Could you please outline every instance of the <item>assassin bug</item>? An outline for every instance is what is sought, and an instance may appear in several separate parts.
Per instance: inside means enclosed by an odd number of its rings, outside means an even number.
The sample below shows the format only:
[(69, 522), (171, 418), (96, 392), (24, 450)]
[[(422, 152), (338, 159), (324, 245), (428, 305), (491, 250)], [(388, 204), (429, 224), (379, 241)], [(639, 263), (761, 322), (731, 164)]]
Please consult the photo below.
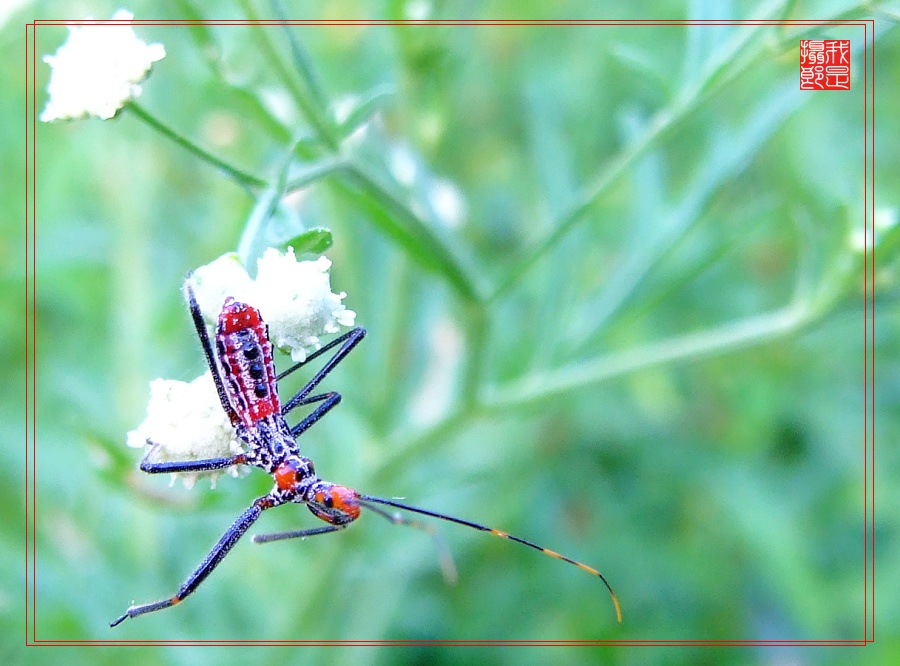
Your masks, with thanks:
[[(338, 337), (279, 375), (275, 375), (272, 345), (268, 336), (268, 329), (258, 310), (250, 305), (227, 298), (219, 315), (213, 347), (188, 275), (185, 288), (191, 315), (222, 406), (247, 450), (232, 457), (176, 462), (151, 462), (156, 447), (153, 441), (139, 468), (146, 473), (195, 472), (225, 469), (234, 465), (247, 465), (261, 468), (273, 477), (275, 485), (269, 493), (254, 500), (226, 531), (214, 547), (173, 596), (159, 601), (132, 606), (109, 626), (115, 627), (125, 620), (174, 606), (196, 590), (265, 510), (287, 503), (305, 504), (312, 513), (327, 524), (316, 528), (253, 536), (256, 543), (318, 535), (342, 530), (359, 517), (362, 507), (397, 524), (405, 524), (434, 534), (430, 526), (392, 514), (375, 505), (382, 505), (463, 525), (519, 543), (571, 564), (601, 579), (611, 594), (618, 621), (623, 621), (618, 598), (606, 579), (598, 570), (529, 541), (477, 523), (386, 499), (360, 493), (353, 489), (322, 480), (317, 476), (312, 460), (300, 454), (297, 438), (340, 402), (340, 394), (333, 391), (311, 395), (319, 384), (365, 336), (366, 330), (359, 326)], [(336, 347), (334, 354), (301, 390), (282, 406), (277, 393), (277, 381)], [(292, 428), (287, 423), (284, 416), (301, 405), (316, 405), (315, 409)]]

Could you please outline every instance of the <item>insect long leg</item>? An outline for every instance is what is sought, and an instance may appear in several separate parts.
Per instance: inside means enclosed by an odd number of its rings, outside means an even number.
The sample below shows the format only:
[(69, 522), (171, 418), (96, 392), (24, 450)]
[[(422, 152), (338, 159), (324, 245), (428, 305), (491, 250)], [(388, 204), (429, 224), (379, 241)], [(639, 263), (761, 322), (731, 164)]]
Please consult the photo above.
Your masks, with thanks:
[(148, 440), (151, 447), (147, 452), (140, 464), (140, 470), (151, 474), (172, 472), (198, 472), (225, 469), (234, 465), (246, 464), (246, 457), (243, 453), (230, 457), (185, 461), (150, 462), (149, 458), (158, 450), (159, 444)]
[(150, 603), (131, 606), (125, 613), (109, 625), (115, 627), (126, 619), (167, 608), (177, 604), (194, 591), (217, 566), (241, 537), (258, 518), (262, 511), (276, 505), (269, 497), (262, 497), (255, 500), (251, 506), (232, 524), (202, 562), (188, 578), (173, 597)]
[(622, 616), (620, 604), (616, 594), (604, 576), (596, 569), (578, 561), (569, 558), (561, 554), (519, 537), (477, 523), (447, 515), (411, 506), (391, 500), (361, 494), (358, 499), (362, 505), (372, 509), (365, 502), (373, 502), (463, 525), (481, 531), (488, 532), (496, 536), (525, 545), (557, 559), (562, 560), (576, 566), (585, 571), (600, 578), (610, 593), (615, 609), (618, 621), (622, 623)]
[(348, 525), (329, 525), (321, 527), (309, 529), (266, 534), (254, 535), (251, 539), (253, 543), (264, 543), (281, 540), (297, 538), (302, 538), (339, 531), (345, 529)]
[(196, 299), (191, 282), (191, 274), (189, 273), (185, 282), (185, 290), (188, 300), (191, 316), (216, 388), (219, 399), (232, 424), (240, 423), (241, 419), (231, 405), (223, 383), (204, 319)]
[[(296, 425), (291, 428), (292, 435), (296, 438), (320, 419), (329, 411), (341, 402), (341, 395), (336, 392), (328, 392), (328, 393), (305, 398), (302, 400), (293, 404), (293, 398), (288, 404), (291, 409), (302, 405), (311, 404), (318, 402), (323, 402), (319, 406)], [(286, 413), (284, 409), (281, 413)]]
[(366, 335), (366, 329), (357, 327), (333, 340), (315, 352), (311, 354), (303, 361), (292, 366), (277, 376), (275, 381), (278, 381), (336, 346), (341, 345), (338, 350), (300, 391), (290, 400), (284, 406), (282, 410), (283, 414), (288, 412), (303, 401), (315, 388), (349, 353)]
[[(378, 514), (394, 524), (405, 525), (422, 531), (430, 535), (435, 541), (438, 548), (441, 567), (445, 580), (450, 583), (455, 583), (457, 579), (457, 574), (454, 562), (449, 550), (438, 532), (433, 526), (417, 521), (407, 519), (397, 513), (392, 514), (373, 505), (365, 504), (366, 508)], [(331, 525), (323, 527), (257, 535), (252, 536), (253, 543), (266, 543), (275, 541), (306, 537), (323, 534), (345, 529), (348, 525)]]

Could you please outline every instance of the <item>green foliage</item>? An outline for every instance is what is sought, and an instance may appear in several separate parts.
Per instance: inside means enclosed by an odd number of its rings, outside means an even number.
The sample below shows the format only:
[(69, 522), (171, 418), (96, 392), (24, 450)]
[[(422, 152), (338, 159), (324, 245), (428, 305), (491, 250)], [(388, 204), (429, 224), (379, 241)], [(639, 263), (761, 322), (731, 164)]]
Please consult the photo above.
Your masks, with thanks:
[[(36, 350), (36, 625), (44, 640), (626, 640), (861, 639), (863, 635), (863, 267), (876, 262), (875, 409), (879, 445), (879, 577), (897, 579), (897, 488), (886, 483), (900, 465), (886, 444), (898, 435), (898, 227), (882, 231), (874, 256), (855, 249), (849, 239), (864, 223), (862, 29), (764, 26), (490, 26), (336, 25), (138, 26), (138, 36), (167, 46), (138, 99), (114, 119), (38, 125), (35, 246)], [(602, 584), (574, 567), (473, 530), (438, 523), (456, 559), (460, 581), (446, 585), (430, 539), (369, 515), (338, 536), (267, 545), (239, 544), (207, 582), (179, 607), (107, 628), (128, 605), (172, 595), (234, 517), (272, 482), (259, 472), (188, 491), (139, 473), (124, 434), (143, 418), (149, 379), (193, 379), (204, 367), (179, 290), (186, 272), (230, 250), (250, 261), (273, 243), (332, 258), (332, 282), (370, 335), (326, 383), (345, 400), (300, 442), (323, 478), (498, 527), (600, 568), (619, 593), (626, 621), (618, 626)], [(808, 659), (798, 648), (634, 649), (610, 647), (551, 652), (547, 649), (479, 652), (479, 663), (767, 663)], [(304, 18), (404, 19), (424, 6), (432, 17), (618, 18), (619, 4), (495, 2), (485, 6), (396, 1), (304, 6)], [(853, 90), (839, 93), (798, 91), (798, 39), (853, 39)], [(647, 18), (800, 18), (793, 3), (659, 3)], [(218, 6), (182, 1), (131, 6), (137, 17), (258, 19), (279, 16), (279, 6), (246, 1)], [(900, 45), (889, 14), (877, 13), (878, 110), (896, 108)], [(899, 133), (880, 130), (874, 173), (876, 209), (898, 210)], [(243, 663), (284, 657), (222, 648), (199, 653), (154, 646), (140, 652), (141, 663)], [(348, 657), (371, 663), (452, 663), (460, 658), (447, 648), (422, 646), (397, 653), (357, 647)], [(5, 417), (9, 459), (2, 470), (7, 507), (21, 505), (10, 489), (24, 478), (21, 418)], [(879, 658), (897, 661), (897, 601), (879, 596)], [(12, 57), (4, 69), (19, 97), (1, 102), (7, 128), (20, 122), (25, 93), (20, 61)], [(21, 314), (27, 274), (16, 258), (2, 288), (7, 312)], [(298, 506), (264, 515), (259, 532), (310, 526), (314, 519)], [(26, 353), (20, 318), (4, 317), (6, 368)], [(803, 8), (814, 18), (869, 16), (869, 4)], [(65, 37), (64, 28), (43, 26), (36, 31), (37, 54), (53, 52)], [(0, 528), (6, 544), (20, 542), (24, 526), (18, 512)], [(120, 663), (136, 655), (123, 647), (88, 659)], [(0, 596), (0, 614), (22, 595), (19, 581)], [(841, 663), (846, 653), (820, 650), (810, 661)], [(4, 581), (21, 565), (3, 546)], [(68, 16), (65, 5), (47, 3), (40, 18)], [(3, 185), (8, 210), (20, 205), (19, 192)], [(0, 33), (9, 44), (22, 28), (11, 20)], [(38, 113), (48, 71), (38, 63)], [(7, 256), (21, 239), (21, 228), (3, 241)]]

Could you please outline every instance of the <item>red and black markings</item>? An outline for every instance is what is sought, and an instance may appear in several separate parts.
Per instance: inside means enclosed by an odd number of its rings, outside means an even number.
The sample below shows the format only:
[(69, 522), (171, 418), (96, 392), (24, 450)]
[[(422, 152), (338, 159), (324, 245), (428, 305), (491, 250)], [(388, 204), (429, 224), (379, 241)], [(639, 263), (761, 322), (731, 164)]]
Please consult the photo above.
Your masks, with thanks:
[(286, 492), (295, 492), (299, 490), (304, 480), (315, 476), (315, 468), (312, 460), (297, 458), (289, 458), (277, 466), (272, 473), (274, 479), (279, 490)]
[(354, 489), (344, 486), (327, 482), (320, 482), (312, 487), (312, 499), (307, 505), (313, 514), (322, 520), (335, 525), (345, 525), (357, 519), (360, 514), (359, 493)]
[(260, 421), (280, 412), (280, 403), (277, 391), (276, 375), (273, 360), (273, 349), (268, 337), (267, 326), (256, 308), (228, 297), (219, 316), (215, 339), (218, 358), (224, 375), (224, 383), (229, 400), (244, 426), (251, 428)]

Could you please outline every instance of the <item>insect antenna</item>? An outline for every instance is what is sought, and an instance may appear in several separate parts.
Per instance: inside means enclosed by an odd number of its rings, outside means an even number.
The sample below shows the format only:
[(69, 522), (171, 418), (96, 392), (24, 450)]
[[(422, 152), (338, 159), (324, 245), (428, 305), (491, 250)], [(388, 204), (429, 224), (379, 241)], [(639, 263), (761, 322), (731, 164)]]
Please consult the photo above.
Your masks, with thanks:
[(484, 525), (459, 518), (415, 507), (391, 500), (361, 494), (358, 498), (359, 503), (370, 510), (381, 513), (378, 509), (368, 503), (376, 503), (463, 525), (481, 531), (488, 532), (496, 536), (522, 544), (550, 556), (564, 561), (600, 578), (610, 593), (615, 610), (618, 622), (622, 623), (622, 614), (618, 597), (605, 577), (596, 569), (532, 542)]
[(458, 576), (451, 552), (441, 535), (432, 525), (416, 520), (410, 520), (397, 513), (391, 513), (373, 505), (363, 503), (366, 508), (380, 515), (392, 523), (398, 525), (403, 525), (420, 530), (431, 536), (437, 546), (439, 561), (443, 577), (447, 583), (452, 584), (457, 582)]

